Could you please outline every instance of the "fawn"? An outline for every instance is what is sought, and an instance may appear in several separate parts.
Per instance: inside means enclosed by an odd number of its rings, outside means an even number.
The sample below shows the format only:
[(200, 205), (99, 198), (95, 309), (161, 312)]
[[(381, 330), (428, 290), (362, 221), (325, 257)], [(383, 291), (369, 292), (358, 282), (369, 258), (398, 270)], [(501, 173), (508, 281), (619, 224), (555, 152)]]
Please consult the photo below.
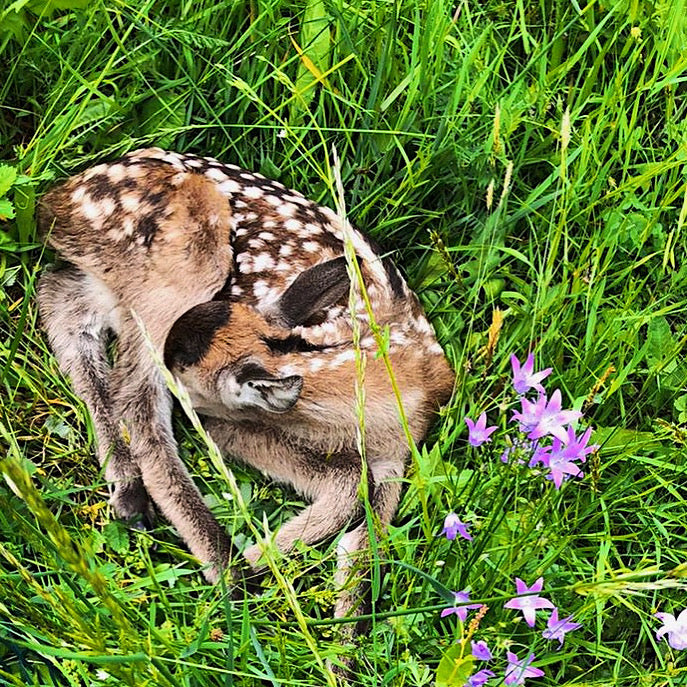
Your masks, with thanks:
[[(99, 458), (113, 487), (112, 504), (119, 517), (152, 519), (151, 498), (204, 565), (207, 580), (215, 581), (232, 556), (230, 541), (207, 507), (178, 456), (171, 426), (171, 398), (131, 311), (136, 312), (166, 364), (184, 383), (208, 430), (224, 453), (294, 488), (312, 504), (278, 530), (275, 544), (286, 553), (298, 539), (311, 544), (350, 528), (340, 539), (339, 580), (347, 576), (353, 555), (366, 547), (368, 531), (358, 487), (367, 473), (369, 504), (380, 527), (389, 524), (398, 505), (408, 443), (400, 422), (397, 401), (383, 360), (377, 356), (369, 319), (355, 279), (351, 281), (344, 252), (344, 224), (334, 212), (271, 180), (209, 158), (144, 148), (70, 178), (43, 197), (39, 221), (48, 241), (68, 264), (44, 273), (37, 288), (40, 313), (58, 362), (89, 409), (97, 433)], [(419, 303), (389, 259), (363, 234), (351, 228), (349, 234), (376, 323), (388, 330), (388, 351), (413, 441), (423, 440), (436, 409), (450, 398), (454, 376)], [(356, 352), (353, 343), (353, 318), (360, 326), (359, 350), (365, 361), (365, 466), (358, 449), (358, 421), (355, 410)], [(334, 614), (360, 613), (356, 593), (341, 593)], [(242, 553), (250, 568), (259, 569), (260, 547), (255, 544)], [(108, 363), (107, 341), (113, 331), (119, 342), (115, 361)]]

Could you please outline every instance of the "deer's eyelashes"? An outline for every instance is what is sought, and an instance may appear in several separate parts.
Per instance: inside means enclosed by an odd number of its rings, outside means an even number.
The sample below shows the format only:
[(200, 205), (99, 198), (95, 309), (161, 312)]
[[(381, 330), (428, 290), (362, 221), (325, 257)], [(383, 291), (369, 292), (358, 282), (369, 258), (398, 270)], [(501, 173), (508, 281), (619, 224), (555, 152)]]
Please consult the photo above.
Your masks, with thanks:
[(273, 413), (282, 413), (291, 409), (296, 403), (300, 395), (303, 385), (303, 378), (299, 375), (278, 376), (271, 373), (254, 360), (247, 360), (240, 364), (232, 366), (222, 371), (218, 377), (218, 390), (223, 403), (228, 409), (243, 410), (261, 410)]
[(300, 336), (295, 334), (291, 334), (284, 337), (262, 337), (262, 341), (268, 348), (271, 353), (278, 355), (284, 355), (292, 353), (298, 353), (322, 351), (332, 347), (330, 346), (313, 344), (304, 339)]

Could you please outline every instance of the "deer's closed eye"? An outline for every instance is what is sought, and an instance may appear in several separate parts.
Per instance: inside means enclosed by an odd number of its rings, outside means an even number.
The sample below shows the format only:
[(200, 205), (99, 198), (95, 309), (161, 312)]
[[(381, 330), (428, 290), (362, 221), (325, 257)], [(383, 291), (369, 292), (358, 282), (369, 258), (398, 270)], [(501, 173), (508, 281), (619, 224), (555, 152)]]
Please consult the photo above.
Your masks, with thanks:
[(305, 352), (322, 351), (333, 346), (328, 346), (312, 344), (296, 334), (291, 334), (283, 338), (271, 337), (263, 337), (262, 340), (267, 345), (271, 352), (277, 355), (284, 355), (292, 353), (300, 353)]

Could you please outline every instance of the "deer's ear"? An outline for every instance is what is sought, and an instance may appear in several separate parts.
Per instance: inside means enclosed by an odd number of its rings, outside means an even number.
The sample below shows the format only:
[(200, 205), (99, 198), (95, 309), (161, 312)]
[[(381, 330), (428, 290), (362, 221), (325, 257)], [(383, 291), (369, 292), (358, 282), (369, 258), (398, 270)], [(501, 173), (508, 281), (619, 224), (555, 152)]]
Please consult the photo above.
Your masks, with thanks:
[(340, 301), (349, 290), (350, 284), (345, 257), (337, 258), (317, 265), (301, 273), (288, 288), (277, 303), (278, 315), (283, 326), (290, 328), (307, 324), (309, 320), (314, 319), (317, 314)]
[(170, 370), (175, 367), (182, 368), (194, 365), (202, 359), (209, 349), (213, 338), (217, 331), (228, 323), (231, 315), (231, 304), (226, 301), (210, 301), (193, 307), (177, 319), (166, 338), (164, 349), (164, 363)]

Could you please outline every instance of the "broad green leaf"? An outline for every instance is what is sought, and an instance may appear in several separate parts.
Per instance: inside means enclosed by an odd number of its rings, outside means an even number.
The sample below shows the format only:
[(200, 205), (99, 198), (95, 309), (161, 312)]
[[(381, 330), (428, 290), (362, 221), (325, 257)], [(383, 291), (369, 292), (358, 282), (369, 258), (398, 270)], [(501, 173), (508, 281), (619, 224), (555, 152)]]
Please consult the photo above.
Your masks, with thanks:
[(7, 193), (16, 179), (17, 175), (16, 169), (8, 165), (0, 164), (0, 196), (7, 194)]
[(675, 352), (676, 344), (670, 326), (665, 317), (655, 317), (650, 320), (648, 324), (646, 359), (649, 365), (653, 366), (665, 363), (668, 358)]
[(26, 17), (26, 13), (22, 11), (18, 3), (14, 3), (14, 5), (7, 8), (4, 13), (0, 16), (0, 36), (7, 35), (11, 35), (18, 43), (23, 44), (30, 30), (30, 25)]
[(679, 412), (678, 419), (678, 423), (683, 423), (687, 422), (687, 394), (685, 394), (680, 396), (675, 399), (674, 404), (675, 409)]
[(302, 97), (296, 100), (305, 110), (312, 100), (315, 92), (314, 81), (325, 83), (324, 73), (329, 68), (330, 60), (330, 47), (329, 22), (323, 0), (309, 0), (303, 16), (299, 41), (300, 45), (296, 41), (292, 41), (300, 57), (300, 61), (295, 85), (296, 91)]
[(35, 225), (34, 217), (35, 207), (35, 189), (33, 185), (25, 184), (20, 187), (18, 178), (14, 188), (14, 202), (16, 213), (16, 221), (18, 237), (21, 243), (28, 243), (32, 236)]
[(601, 445), (603, 454), (607, 456), (621, 452), (627, 453), (645, 451), (651, 448), (655, 448), (661, 445), (660, 441), (656, 437), (654, 433), (650, 432), (645, 432), (615, 427), (597, 427), (592, 434), (592, 442)]
[(47, 432), (52, 435), (56, 435), (64, 439), (68, 438), (72, 432), (72, 427), (66, 423), (59, 416), (51, 415), (46, 420), (43, 425)]
[(0, 221), (4, 220), (13, 219), (15, 215), (14, 207), (10, 201), (6, 199), (0, 199)]
[(474, 658), (469, 654), (461, 659), (461, 647), (458, 643), (449, 648), (442, 658), (437, 669), (436, 687), (463, 687), (472, 673), (474, 668)]
[(129, 548), (129, 534), (125, 526), (120, 521), (112, 521), (103, 527), (103, 534), (110, 548), (117, 553), (121, 554), (126, 552)]

